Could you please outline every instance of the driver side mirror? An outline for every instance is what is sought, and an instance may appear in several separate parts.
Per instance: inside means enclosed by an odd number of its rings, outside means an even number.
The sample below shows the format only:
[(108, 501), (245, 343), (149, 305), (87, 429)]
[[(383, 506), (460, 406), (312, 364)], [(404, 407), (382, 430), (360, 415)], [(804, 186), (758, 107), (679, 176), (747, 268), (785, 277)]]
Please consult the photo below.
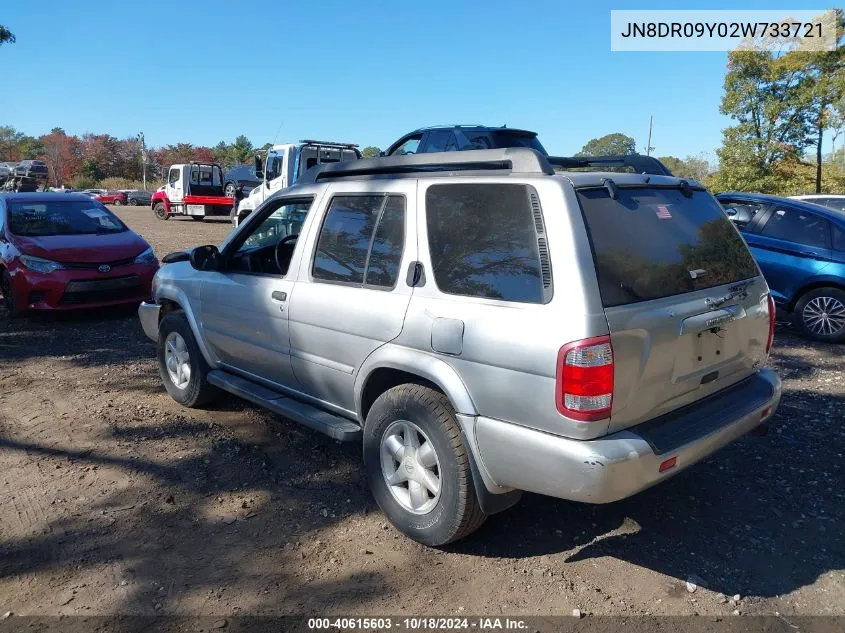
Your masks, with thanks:
[(222, 263), (222, 257), (217, 247), (213, 245), (207, 245), (194, 248), (190, 254), (189, 260), (192, 267), (197, 270), (202, 271), (213, 271), (220, 270)]
[(260, 156), (257, 153), (254, 157), (254, 168), (255, 174), (257, 179), (263, 180), (264, 176), (263, 162)]

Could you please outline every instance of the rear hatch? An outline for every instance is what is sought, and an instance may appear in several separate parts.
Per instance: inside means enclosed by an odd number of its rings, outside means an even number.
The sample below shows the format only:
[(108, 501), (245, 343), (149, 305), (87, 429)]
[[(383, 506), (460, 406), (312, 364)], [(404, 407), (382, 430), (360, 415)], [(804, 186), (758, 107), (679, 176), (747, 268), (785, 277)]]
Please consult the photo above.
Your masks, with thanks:
[(614, 365), (613, 396), (609, 432), (618, 431), (689, 404), (749, 377), (766, 358), (769, 331), (768, 288), (746, 245), (713, 197), (702, 189), (678, 186), (675, 179), (659, 177), (650, 180), (641, 176), (638, 186), (618, 186), (613, 180), (602, 179), (603, 185), (576, 188), (586, 223), (595, 260), (600, 293), (610, 333)]

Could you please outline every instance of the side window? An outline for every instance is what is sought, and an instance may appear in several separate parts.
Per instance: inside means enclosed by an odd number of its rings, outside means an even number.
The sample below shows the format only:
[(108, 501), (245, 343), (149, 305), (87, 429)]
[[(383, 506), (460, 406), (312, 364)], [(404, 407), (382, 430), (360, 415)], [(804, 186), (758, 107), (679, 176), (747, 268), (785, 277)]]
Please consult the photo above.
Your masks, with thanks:
[(741, 230), (745, 228), (763, 208), (761, 203), (725, 201), (721, 203), (730, 220)]
[(425, 153), (453, 151), (457, 151), (457, 144), (454, 135), (451, 130), (433, 130), (428, 132), (425, 148)]
[(404, 198), (397, 196), (390, 196), (384, 208), (374, 236), (365, 278), (365, 285), (370, 285), (393, 288), (397, 281), (403, 252), (405, 231), (405, 207)]
[(283, 238), (293, 235), (299, 235), (306, 217), (313, 201), (309, 200), (291, 203), (281, 204), (260, 223), (254, 229), (235, 252), (235, 256), (276, 244)]
[(279, 154), (272, 153), (267, 156), (266, 179), (268, 182), (280, 176), (282, 172), (283, 158)]
[(529, 197), (532, 190), (523, 184), (485, 184), (432, 185), (426, 192), (426, 208), (429, 248), (435, 281), (438, 288), (444, 293), (519, 302), (540, 303), (544, 302), (544, 285), (538, 237)]
[(179, 181), (179, 169), (170, 169), (169, 173), (168, 181), (170, 185), (172, 185)]
[(489, 136), (485, 133), (481, 132), (465, 132), (464, 135), (467, 141), (467, 143), (461, 149), (465, 150), (482, 149), (490, 149), (492, 146)]
[(832, 225), (833, 236), (833, 249), (841, 252), (845, 253), (845, 229), (844, 229), (838, 225)]
[(760, 232), (766, 236), (809, 246), (823, 248), (829, 248), (829, 223), (824, 219), (814, 214), (800, 210), (787, 208), (776, 208)]
[(393, 155), (397, 155), (416, 154), (419, 147), (420, 142), (422, 138), (422, 133), (411, 137), (406, 140), (390, 154)]
[(366, 195), (362, 196), (338, 196), (333, 199), (327, 212), (319, 237), (312, 267), (312, 275), (315, 279), (359, 285), (372, 285), (393, 287), (396, 282), (404, 244), (404, 225), (405, 205), (404, 198), (398, 196)]

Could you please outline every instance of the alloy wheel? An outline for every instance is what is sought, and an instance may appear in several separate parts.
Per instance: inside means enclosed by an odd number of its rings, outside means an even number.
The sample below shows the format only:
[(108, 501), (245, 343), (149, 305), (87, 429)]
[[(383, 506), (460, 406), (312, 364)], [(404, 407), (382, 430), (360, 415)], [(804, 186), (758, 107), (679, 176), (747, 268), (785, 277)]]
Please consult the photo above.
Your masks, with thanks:
[(189, 383), (191, 376), (191, 368), (190, 357), (186, 343), (183, 337), (177, 332), (170, 332), (165, 341), (165, 362), (170, 380), (178, 389), (186, 389)]
[(393, 423), (385, 430), (380, 443), (380, 453), (382, 473), (389, 490), (396, 501), (406, 510), (415, 514), (425, 514), (431, 511), (439, 501), (442, 486), (440, 462), (433, 444), (421, 429), (415, 424), (406, 420), (400, 420)]
[(845, 305), (836, 298), (824, 296), (815, 297), (806, 304), (803, 310), (802, 315), (805, 327), (814, 334), (822, 336), (829, 336), (839, 334), (845, 327)]

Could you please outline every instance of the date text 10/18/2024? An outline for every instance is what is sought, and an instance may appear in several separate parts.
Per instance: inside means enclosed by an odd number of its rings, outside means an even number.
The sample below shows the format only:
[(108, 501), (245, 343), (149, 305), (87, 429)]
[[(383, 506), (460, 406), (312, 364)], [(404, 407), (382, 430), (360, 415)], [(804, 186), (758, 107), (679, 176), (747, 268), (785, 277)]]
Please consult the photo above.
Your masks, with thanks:
[(503, 630), (524, 630), (529, 627), (525, 620), (517, 618), (489, 618), (483, 617), (473, 618), (451, 617), (413, 617), (391, 618), (380, 617), (372, 618), (361, 617), (345, 618), (309, 618), (307, 624), (309, 630), (352, 631), (356, 630), (367, 631), (375, 630), (380, 631), (426, 631), (471, 630), (481, 632)]

